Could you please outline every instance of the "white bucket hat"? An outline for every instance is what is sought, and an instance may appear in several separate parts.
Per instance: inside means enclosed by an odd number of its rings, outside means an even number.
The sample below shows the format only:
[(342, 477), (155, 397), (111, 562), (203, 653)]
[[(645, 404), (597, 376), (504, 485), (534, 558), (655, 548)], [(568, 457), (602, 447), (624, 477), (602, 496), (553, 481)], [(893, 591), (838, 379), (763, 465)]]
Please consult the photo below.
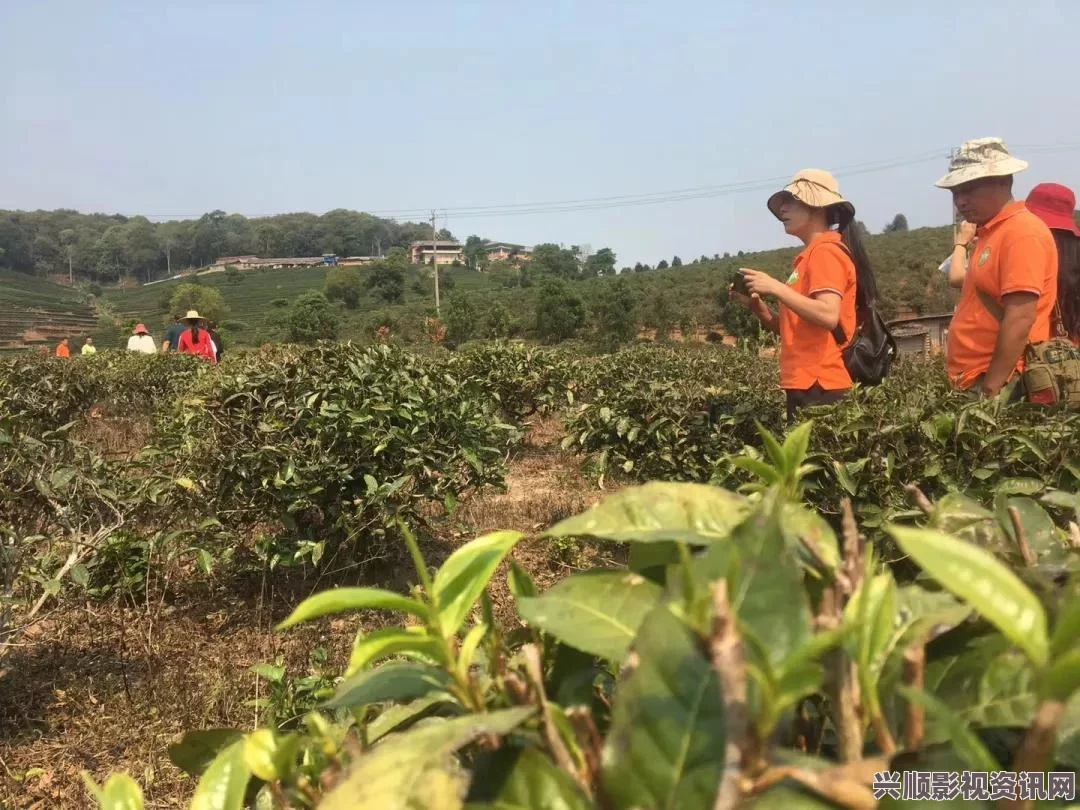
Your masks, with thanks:
[(766, 205), (776, 218), (780, 219), (780, 209), (786, 195), (790, 195), (801, 202), (813, 208), (838, 208), (841, 224), (848, 222), (855, 215), (855, 207), (840, 194), (838, 184), (834, 176), (827, 171), (818, 169), (805, 169), (798, 172), (789, 184), (769, 197)]
[(937, 187), (949, 189), (981, 178), (1010, 176), (1028, 168), (1028, 163), (1012, 156), (1009, 152), (1004, 141), (1000, 138), (989, 137), (965, 141), (951, 160), (949, 172), (935, 183)]

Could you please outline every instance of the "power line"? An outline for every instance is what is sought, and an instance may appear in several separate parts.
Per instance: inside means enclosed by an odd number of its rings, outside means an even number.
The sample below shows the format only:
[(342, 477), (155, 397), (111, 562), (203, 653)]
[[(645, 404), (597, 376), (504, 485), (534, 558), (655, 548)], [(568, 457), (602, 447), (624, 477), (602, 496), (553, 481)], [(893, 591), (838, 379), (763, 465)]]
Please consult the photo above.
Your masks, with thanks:
[[(445, 222), (451, 216), (458, 218), (476, 218), (546, 214), (624, 208), (700, 199), (706, 199), (769, 189), (789, 180), (790, 176), (653, 192), (528, 203), (515, 203), (441, 208)], [(911, 166), (948, 157), (951, 150), (941, 149), (906, 158), (859, 164), (841, 168), (833, 173), (838, 177), (851, 177)], [(431, 209), (402, 208), (398, 209), (369, 209), (365, 213), (402, 219), (430, 217)], [(1029, 153), (1044, 154), (1080, 150), (1080, 143), (1019, 145), (1013, 148)], [(198, 218), (203, 214), (147, 214), (154, 219), (181, 218)]]

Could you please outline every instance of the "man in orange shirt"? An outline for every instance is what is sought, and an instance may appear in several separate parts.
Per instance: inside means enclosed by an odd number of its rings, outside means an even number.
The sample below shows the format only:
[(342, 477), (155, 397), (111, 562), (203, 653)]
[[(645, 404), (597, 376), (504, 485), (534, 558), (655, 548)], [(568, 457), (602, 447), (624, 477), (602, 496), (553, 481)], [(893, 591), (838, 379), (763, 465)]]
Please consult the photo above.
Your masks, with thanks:
[(61, 358), (70, 358), (70, 352), (68, 338), (64, 337), (60, 342), (56, 348), (55, 352), (55, 356)]
[[(947, 352), (948, 372), (955, 387), (994, 397), (1022, 367), (1025, 345), (1049, 339), (1057, 289), (1057, 250), (1048, 226), (1012, 196), (1013, 175), (1025, 169), (1029, 164), (1010, 155), (1002, 139), (985, 138), (965, 142), (954, 156), (949, 173), (935, 184), (952, 192), (955, 206), (968, 225), (961, 228), (953, 253), (973, 248), (966, 271), (950, 274), (950, 283), (963, 289), (950, 325)], [(1023, 393), (1019, 386), (1014, 391), (1014, 399)]]

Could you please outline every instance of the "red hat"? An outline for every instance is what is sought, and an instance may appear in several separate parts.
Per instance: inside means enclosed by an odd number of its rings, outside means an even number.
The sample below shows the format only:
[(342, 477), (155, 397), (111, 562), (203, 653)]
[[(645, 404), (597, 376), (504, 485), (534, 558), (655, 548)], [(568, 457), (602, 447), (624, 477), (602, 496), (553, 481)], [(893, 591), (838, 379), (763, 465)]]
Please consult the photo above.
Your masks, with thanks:
[(136, 335), (140, 334), (149, 333), (145, 325), (140, 323), (135, 326), (132, 333)]
[(1074, 217), (1076, 202), (1075, 194), (1067, 187), (1052, 183), (1043, 183), (1034, 187), (1026, 199), (1026, 207), (1041, 219), (1049, 228), (1067, 231), (1079, 237), (1080, 231)]

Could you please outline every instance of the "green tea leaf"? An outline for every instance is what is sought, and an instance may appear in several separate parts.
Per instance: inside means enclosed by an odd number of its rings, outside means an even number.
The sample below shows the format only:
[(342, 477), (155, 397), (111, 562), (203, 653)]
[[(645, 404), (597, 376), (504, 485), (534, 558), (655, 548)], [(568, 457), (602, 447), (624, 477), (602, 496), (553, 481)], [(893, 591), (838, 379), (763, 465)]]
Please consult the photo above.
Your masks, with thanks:
[(125, 774), (113, 774), (109, 776), (103, 787), (99, 788), (86, 772), (82, 772), (81, 775), (85, 784), (98, 803), (98, 810), (144, 810), (144, 798), (140, 787), (131, 777)]
[(1047, 661), (1049, 648), (1046, 615), (1036, 596), (1003, 564), (986, 551), (937, 531), (891, 526), (887, 529), (903, 550), (943, 586), (968, 603), (1025, 652), (1036, 665), (1041, 666)]
[[(977, 728), (1005, 727), (1025, 727), (1031, 722), (1037, 703), (1037, 697), (1034, 671), (1026, 657), (1010, 645), (1004, 637), (995, 634), (976, 638), (952, 654), (933, 658), (926, 665), (924, 689), (955, 713), (961, 721)], [(926, 731), (927, 742), (936, 742), (948, 738), (948, 731), (932, 717), (928, 717)]]
[(451, 703), (448, 694), (435, 693), (406, 703), (398, 703), (390, 705), (368, 724), (366, 730), (369, 743), (373, 743), (384, 736), (416, 722), (441, 709), (455, 709), (460, 712), (461, 708)]
[(428, 610), (423, 604), (406, 596), (382, 589), (362, 587), (343, 587), (324, 591), (308, 598), (295, 608), (288, 618), (276, 627), (279, 631), (303, 622), (329, 615), (358, 610), (375, 609), (397, 611), (412, 614), (424, 620), (428, 619)]
[(233, 743), (219, 753), (202, 774), (192, 799), (190, 810), (243, 810), (245, 795), (251, 776), (244, 757), (244, 742), (242, 739)]
[(928, 715), (945, 732), (952, 743), (956, 752), (971, 770), (980, 771), (1001, 771), (1001, 766), (990, 753), (977, 735), (973, 733), (965, 720), (956, 714), (946, 705), (928, 693), (900, 685), (897, 690), (907, 701), (916, 703), (924, 707)]
[(468, 810), (592, 810), (593, 805), (581, 791), (571, 776), (560, 769), (545, 755), (532, 748), (514, 752), (515, 760), (508, 774), (494, 797), (484, 797), (483, 804), (470, 802), (467, 806)]
[(415, 728), (387, 738), (355, 760), (348, 775), (342, 783), (325, 796), (319, 806), (321, 810), (413, 810), (417, 808), (416, 789), (427, 769), (444, 761), (452, 752), (485, 734), (506, 735), (527, 720), (536, 710), (532, 707), (520, 707), (441, 721)]
[(539, 590), (529, 573), (518, 564), (516, 560), (511, 559), (509, 565), (509, 570), (507, 576), (508, 587), (515, 598), (532, 597), (539, 595)]
[(429, 635), (425, 627), (416, 627), (404, 628), (390, 627), (359, 635), (355, 639), (345, 677), (349, 677), (355, 673), (370, 666), (373, 662), (392, 655), (411, 654), (438, 659), (441, 649), (434, 638)]
[(369, 670), (362, 670), (345, 679), (337, 688), (334, 697), (325, 704), (329, 708), (344, 707), (348, 708), (387, 701), (404, 701), (424, 697), (436, 692), (446, 692), (450, 682), (449, 676), (444, 670), (424, 664), (407, 662), (394, 662)]
[(727, 538), (734, 527), (743, 520), (750, 510), (749, 503), (742, 496), (711, 486), (687, 483), (651, 482), (644, 485), (631, 487), (609, 496), (588, 511), (560, 522), (544, 534), (551, 537), (591, 537), (619, 542), (658, 542), (674, 540), (697, 545), (707, 545)]
[(457, 633), (501, 562), (513, 547), (525, 536), (517, 531), (503, 531), (489, 534), (475, 539), (458, 549), (446, 560), (437, 573), (433, 582), (433, 598), (443, 633), (448, 636)]
[(644, 618), (659, 600), (662, 592), (659, 586), (636, 573), (625, 571), (597, 570), (572, 575), (562, 580), (539, 597), (518, 599), (518, 609), (523, 620), (576, 649), (617, 662), (622, 660)]
[(670, 810), (711, 810), (724, 761), (725, 743), (724, 709), (718, 677), (688, 629), (663, 606), (656, 607), (645, 620), (634, 643), (636, 667), (618, 684), (610, 728), (603, 751), (603, 780), (608, 793), (619, 808), (643, 807)]
[(185, 732), (180, 741), (167, 747), (167, 753), (170, 761), (186, 773), (194, 777), (200, 776), (219, 753), (237, 741), (243, 739), (243, 733), (239, 730), (223, 728), (196, 730)]
[(1066, 702), (1080, 687), (1080, 650), (1072, 650), (1065, 653), (1055, 660), (1051, 664), (1039, 677), (1039, 694), (1044, 699)]

